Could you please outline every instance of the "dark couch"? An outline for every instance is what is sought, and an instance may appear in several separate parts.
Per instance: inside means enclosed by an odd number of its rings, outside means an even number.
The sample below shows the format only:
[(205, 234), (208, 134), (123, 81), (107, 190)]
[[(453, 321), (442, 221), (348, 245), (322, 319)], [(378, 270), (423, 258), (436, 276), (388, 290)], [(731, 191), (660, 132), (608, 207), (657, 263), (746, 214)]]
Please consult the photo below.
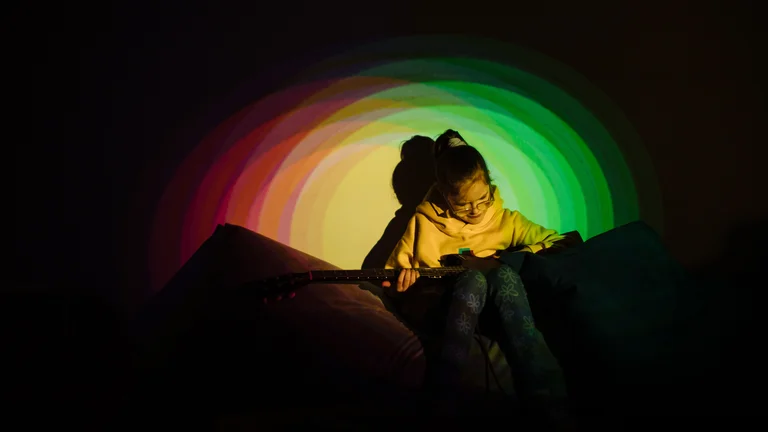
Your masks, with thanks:
[[(217, 405), (216, 412), (230, 416), (249, 411), (278, 422), (299, 420), (284, 418), (286, 401), (316, 415), (379, 414), (383, 402), (390, 413), (413, 414), (424, 410), (420, 390), (426, 361), (417, 337), (392, 314), (378, 298), (354, 285), (315, 284), (301, 290), (294, 299), (270, 306), (231, 296), (233, 288), (249, 280), (312, 269), (334, 269), (329, 264), (240, 227), (229, 225), (220, 227), (145, 310), (140, 323), (141, 358), (155, 399), (180, 398), (190, 406)], [(713, 367), (707, 356), (713, 342), (696, 288), (680, 265), (668, 255), (658, 236), (646, 225), (637, 221), (584, 241), (574, 232), (559, 246), (538, 254), (505, 253), (501, 259), (519, 271), (528, 291), (537, 324), (563, 366), (577, 411), (584, 415), (640, 415), (683, 412), (678, 399), (690, 396)], [(484, 354), (477, 345), (473, 350), (473, 364), (464, 380), (469, 393), (512, 393), (512, 383), (507, 364), (497, 347), (491, 345), (491, 359), (502, 388), (488, 377)], [(500, 414), (515, 414), (511, 407)]]
[(657, 234), (646, 223), (634, 222), (617, 228), (553, 254), (544, 255), (510, 254), (503, 257), (510, 265), (518, 268), (528, 290), (537, 323), (565, 371), (571, 395), (579, 412), (586, 415), (665, 415), (701, 413), (701, 391), (709, 389), (705, 382), (717, 368), (717, 323), (709, 319), (704, 308), (706, 298), (681, 265), (670, 256)]

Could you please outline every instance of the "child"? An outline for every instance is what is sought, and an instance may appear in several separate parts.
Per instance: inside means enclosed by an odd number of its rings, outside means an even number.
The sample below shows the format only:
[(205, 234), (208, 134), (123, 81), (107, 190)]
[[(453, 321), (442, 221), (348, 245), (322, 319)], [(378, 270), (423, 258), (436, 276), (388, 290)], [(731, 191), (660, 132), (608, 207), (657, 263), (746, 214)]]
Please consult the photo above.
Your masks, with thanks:
[[(396, 282), (396, 292), (403, 293), (402, 300), (405, 304), (416, 296), (405, 292), (418, 280), (418, 267), (439, 267), (442, 255), (459, 253), (459, 249), (468, 248), (476, 257), (487, 257), (511, 247), (522, 247), (523, 251), (536, 252), (563, 238), (553, 230), (544, 228), (528, 220), (518, 212), (505, 209), (497, 188), (493, 185), (485, 160), (476, 149), (468, 145), (458, 132), (448, 129), (435, 141), (435, 162), (436, 182), (409, 222), (406, 231), (389, 258), (386, 267), (402, 269)], [(425, 331), (439, 334), (442, 343), (438, 344), (435, 364), (430, 374), (430, 381), (441, 393), (456, 394), (461, 374), (467, 360), (480, 314), (487, 317), (499, 327), (499, 344), (513, 370), (518, 396), (532, 409), (549, 411), (555, 406), (560, 407), (565, 398), (564, 385), (560, 369), (539, 331), (535, 328), (526, 293), (519, 276), (508, 266), (500, 265), (489, 271), (467, 270), (449, 282), (452, 289), (447, 294), (447, 315), (440, 314), (436, 329)], [(384, 282), (383, 287), (391, 287), (394, 283)]]

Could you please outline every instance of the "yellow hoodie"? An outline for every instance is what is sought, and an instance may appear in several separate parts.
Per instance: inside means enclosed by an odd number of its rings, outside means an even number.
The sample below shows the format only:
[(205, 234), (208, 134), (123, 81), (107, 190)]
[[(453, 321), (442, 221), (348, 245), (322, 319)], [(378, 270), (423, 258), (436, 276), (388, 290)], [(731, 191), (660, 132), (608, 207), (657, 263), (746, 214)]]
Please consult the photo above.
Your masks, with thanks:
[(547, 229), (530, 221), (517, 211), (505, 209), (497, 187), (494, 192), (495, 203), (486, 212), (481, 222), (474, 225), (465, 223), (458, 219), (450, 217), (446, 211), (437, 204), (442, 202), (434, 186), (423, 202), (417, 207), (416, 212), (410, 220), (406, 231), (387, 261), (386, 268), (403, 268), (440, 267), (439, 259), (444, 255), (459, 253), (459, 248), (469, 248), (476, 256), (483, 257), (491, 256), (498, 251), (517, 246), (526, 245), (534, 252), (550, 247), (554, 242), (563, 238), (555, 230)]

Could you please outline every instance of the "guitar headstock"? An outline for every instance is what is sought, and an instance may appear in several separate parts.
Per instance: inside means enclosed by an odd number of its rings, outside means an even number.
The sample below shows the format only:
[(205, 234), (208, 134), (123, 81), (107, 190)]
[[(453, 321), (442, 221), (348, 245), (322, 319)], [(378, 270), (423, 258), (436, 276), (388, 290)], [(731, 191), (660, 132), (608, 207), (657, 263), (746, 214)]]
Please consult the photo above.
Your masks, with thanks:
[(295, 273), (278, 276), (261, 280), (251, 285), (249, 289), (251, 295), (256, 295), (260, 297), (264, 303), (274, 302), (295, 297), (295, 290), (310, 282), (310, 274), (308, 273)]

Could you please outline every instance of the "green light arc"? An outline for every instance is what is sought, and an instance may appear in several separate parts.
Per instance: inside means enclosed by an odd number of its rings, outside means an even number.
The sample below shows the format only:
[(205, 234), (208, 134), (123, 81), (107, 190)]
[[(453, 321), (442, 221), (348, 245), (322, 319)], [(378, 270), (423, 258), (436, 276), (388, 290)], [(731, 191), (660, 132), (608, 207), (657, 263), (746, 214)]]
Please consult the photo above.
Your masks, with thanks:
[[(610, 190), (614, 223), (620, 225), (640, 218), (663, 234), (663, 212), (660, 191), (654, 167), (641, 139), (623, 112), (598, 88), (572, 68), (540, 53), (526, 48), (486, 38), (457, 36), (423, 36), (386, 39), (356, 47), (306, 68), (296, 79), (300, 80), (321, 77), (332, 77), (342, 70), (345, 77), (354, 74), (362, 76), (385, 76), (415, 82), (453, 81), (461, 83), (474, 82), (483, 84), (491, 88), (499, 87), (533, 100), (562, 119), (585, 142), (590, 144), (589, 151), (602, 168)], [(579, 152), (567, 148), (560, 150), (572, 164), (589, 164), (588, 160), (578, 162)], [(556, 144), (560, 137), (551, 137), (547, 130), (539, 130), (540, 134)], [(448, 68), (426, 67), (429, 62), (440, 63)]]

